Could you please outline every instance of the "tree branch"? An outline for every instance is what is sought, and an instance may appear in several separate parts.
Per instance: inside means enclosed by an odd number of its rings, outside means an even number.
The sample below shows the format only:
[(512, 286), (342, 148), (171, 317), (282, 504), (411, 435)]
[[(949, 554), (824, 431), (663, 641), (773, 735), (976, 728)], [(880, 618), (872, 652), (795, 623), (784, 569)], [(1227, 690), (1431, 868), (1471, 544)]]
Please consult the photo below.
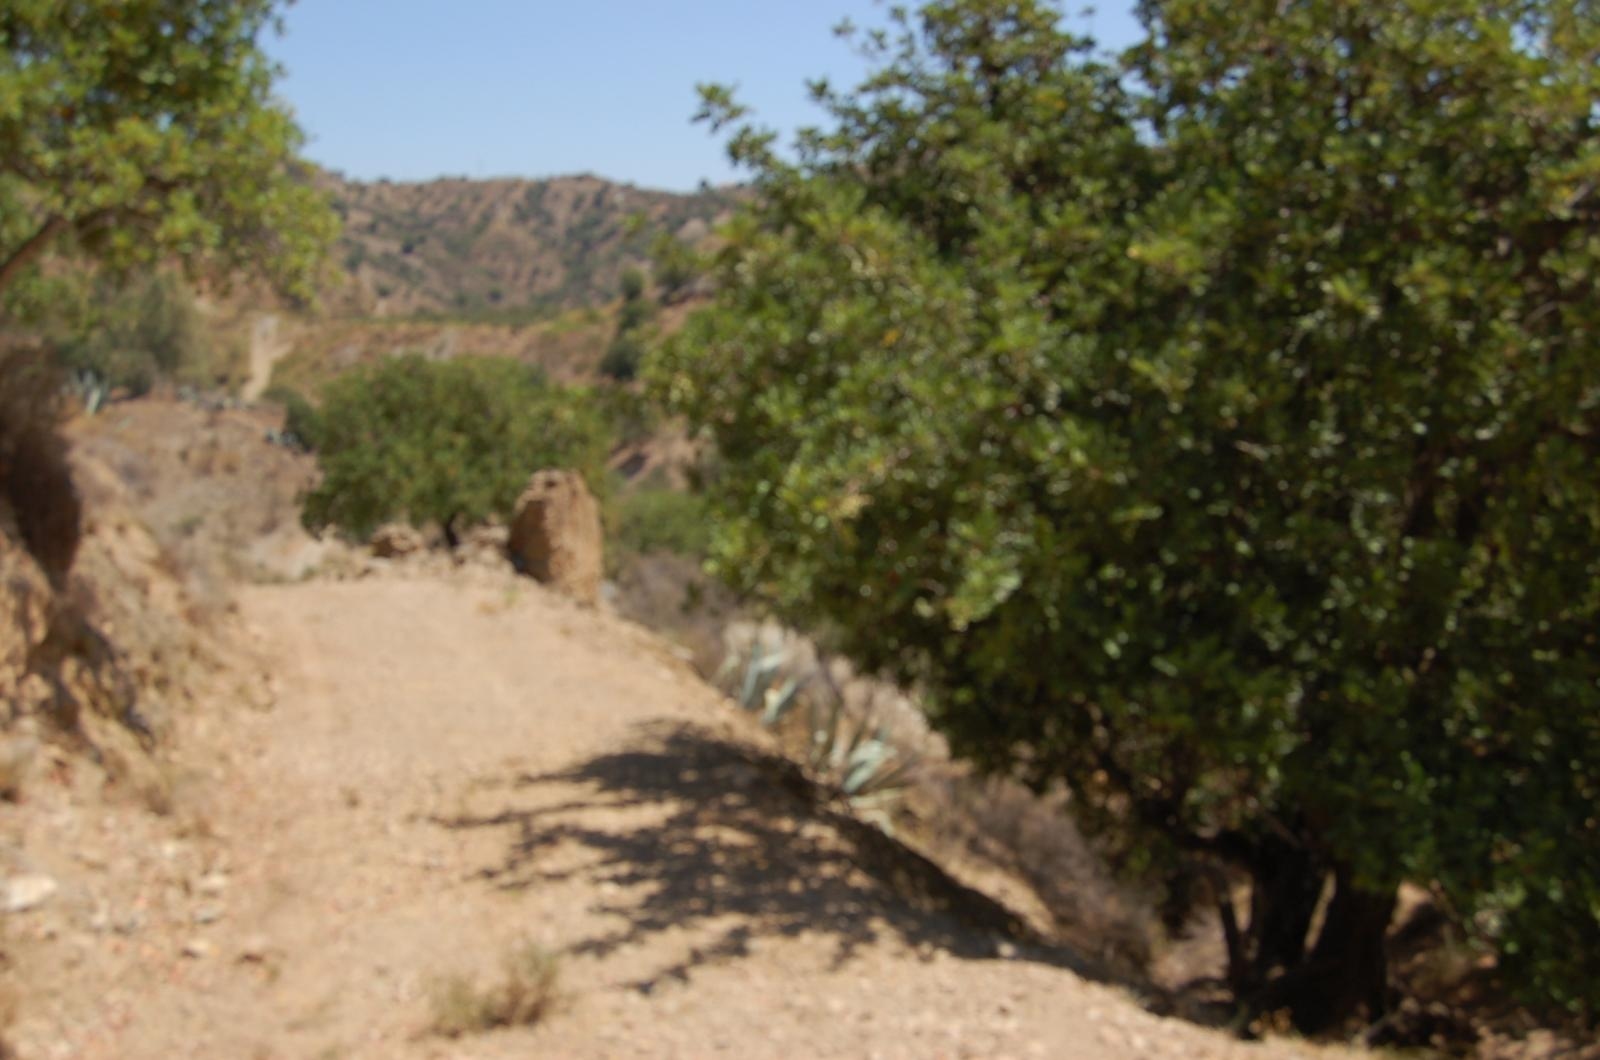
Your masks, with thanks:
[(25, 267), (33, 261), (48, 245), (55, 238), (68, 227), (67, 218), (54, 214), (37, 231), (8, 256), (0, 266), (0, 295), (4, 292)]

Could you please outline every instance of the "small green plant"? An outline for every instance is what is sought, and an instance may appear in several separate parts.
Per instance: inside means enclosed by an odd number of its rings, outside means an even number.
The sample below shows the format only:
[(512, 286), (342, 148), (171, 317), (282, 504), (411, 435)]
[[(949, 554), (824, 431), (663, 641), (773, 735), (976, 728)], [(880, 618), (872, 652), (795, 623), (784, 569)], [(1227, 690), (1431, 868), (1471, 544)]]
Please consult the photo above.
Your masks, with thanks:
[(486, 988), (470, 977), (457, 974), (435, 981), (432, 997), (432, 1029), (437, 1034), (454, 1037), (506, 1027), (535, 1025), (551, 1014), (560, 1002), (558, 955), (534, 943), (524, 941), (508, 953), (504, 959), (501, 980)]

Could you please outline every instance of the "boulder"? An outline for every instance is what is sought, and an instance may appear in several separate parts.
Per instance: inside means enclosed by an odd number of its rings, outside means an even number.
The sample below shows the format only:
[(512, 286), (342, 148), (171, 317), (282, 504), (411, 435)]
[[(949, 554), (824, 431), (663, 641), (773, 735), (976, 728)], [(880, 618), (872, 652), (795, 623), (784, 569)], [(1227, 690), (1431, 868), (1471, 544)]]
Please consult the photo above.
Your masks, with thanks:
[(517, 503), (509, 531), (507, 551), (516, 569), (586, 604), (597, 603), (602, 576), (603, 544), (599, 505), (578, 473), (565, 470), (548, 470), (535, 473)]

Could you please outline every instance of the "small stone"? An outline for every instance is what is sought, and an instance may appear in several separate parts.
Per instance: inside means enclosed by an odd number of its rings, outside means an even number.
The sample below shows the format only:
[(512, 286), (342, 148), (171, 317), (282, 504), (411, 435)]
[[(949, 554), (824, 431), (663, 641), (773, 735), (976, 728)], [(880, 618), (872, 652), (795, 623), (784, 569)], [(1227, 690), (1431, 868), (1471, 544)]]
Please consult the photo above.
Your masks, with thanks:
[(19, 913), (35, 908), (52, 898), (59, 889), (58, 883), (51, 877), (41, 874), (28, 874), (11, 878), (4, 884), (4, 901), (3, 908), (6, 913)]
[(269, 950), (270, 943), (266, 937), (261, 935), (254, 935), (245, 939), (239, 947), (238, 959), (243, 962), (254, 963), (260, 963), (266, 960)]
[(213, 895), (220, 894), (228, 886), (228, 877), (222, 872), (212, 872), (200, 878), (196, 885), (197, 890), (202, 894)]
[(219, 906), (212, 903), (198, 907), (195, 911), (192, 918), (196, 924), (203, 925), (217, 922), (223, 915), (223, 909)]
[(185, 943), (182, 950), (183, 956), (195, 959), (202, 959), (210, 956), (214, 951), (214, 947), (208, 940), (201, 938), (193, 938)]

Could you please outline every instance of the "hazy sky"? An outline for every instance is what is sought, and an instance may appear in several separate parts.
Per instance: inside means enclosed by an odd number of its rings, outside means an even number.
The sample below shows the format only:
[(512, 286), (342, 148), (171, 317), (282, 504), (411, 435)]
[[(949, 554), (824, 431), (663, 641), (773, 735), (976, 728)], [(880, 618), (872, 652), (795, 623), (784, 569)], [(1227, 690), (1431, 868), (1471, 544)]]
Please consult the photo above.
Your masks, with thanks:
[[(803, 89), (806, 78), (823, 76), (852, 85), (865, 68), (830, 29), (846, 16), (862, 27), (884, 24), (884, 7), (871, 0), (299, 0), (288, 9), (285, 35), (265, 41), (268, 50), (287, 70), (279, 89), (310, 136), (307, 155), (354, 178), (416, 180), (446, 175), (535, 177), (587, 172), (648, 187), (687, 190), (704, 178), (716, 184), (734, 179), (719, 140), (689, 120), (697, 106), (696, 82), (735, 83), (763, 123), (785, 131), (818, 118)], [(1127, 43), (1134, 31), (1126, 0), (1112, 0), (1095, 15), (1073, 17), (1073, 28), (1091, 31), (1107, 46)]]

